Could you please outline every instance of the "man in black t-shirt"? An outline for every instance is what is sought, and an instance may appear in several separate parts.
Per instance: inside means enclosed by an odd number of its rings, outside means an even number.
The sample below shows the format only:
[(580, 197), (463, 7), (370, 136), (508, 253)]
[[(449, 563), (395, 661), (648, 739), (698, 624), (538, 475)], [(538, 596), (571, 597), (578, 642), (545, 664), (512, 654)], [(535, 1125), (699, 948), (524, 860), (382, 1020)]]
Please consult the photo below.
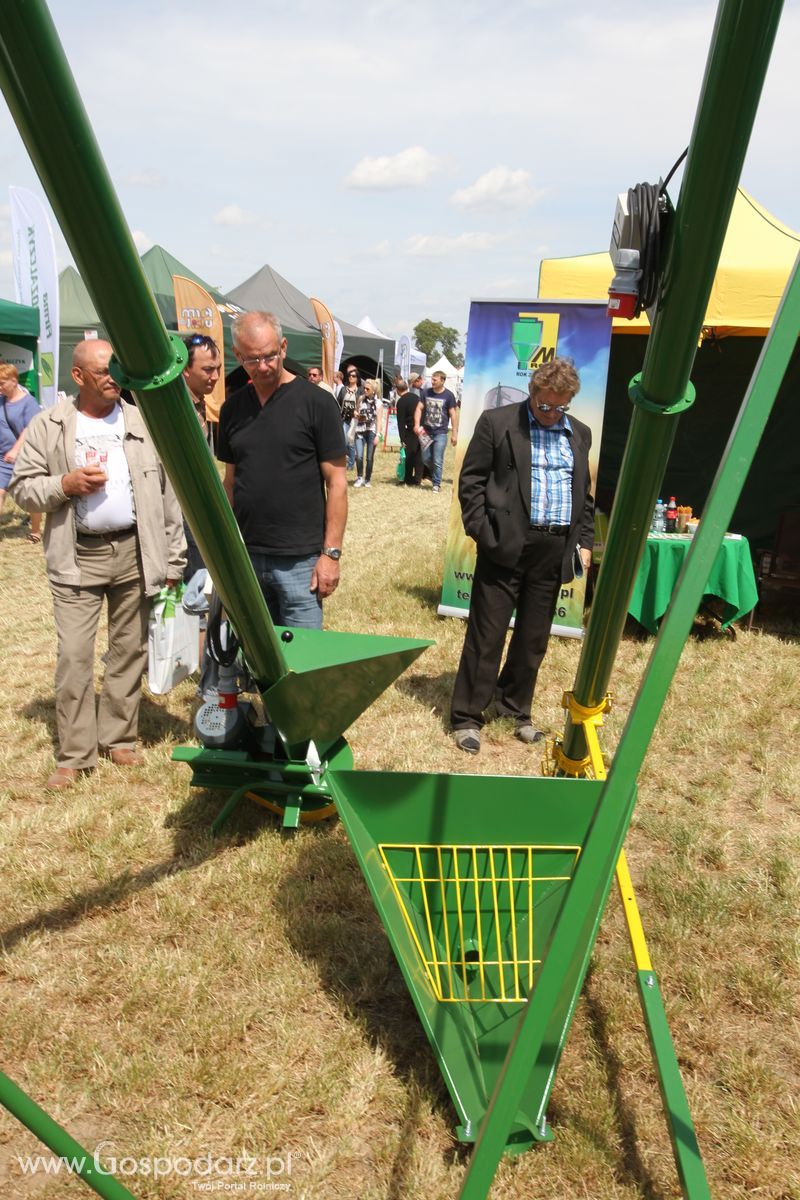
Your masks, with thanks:
[(419, 486), (422, 479), (422, 460), (419, 441), (414, 431), (415, 416), (419, 398), (417, 394), (410, 391), (407, 383), (403, 379), (399, 379), (396, 384), (397, 397), (396, 412), (398, 429), (401, 441), (405, 449), (405, 473), (403, 481), (407, 486)]
[(224, 485), (275, 624), (309, 628), (322, 628), (322, 600), (333, 593), (339, 581), (339, 564), (347, 514), (346, 453), (339, 408), (328, 391), (293, 375), (284, 366), (287, 344), (276, 316), (263, 312), (244, 312), (233, 321), (233, 350), (250, 377), (249, 384), (228, 398), (221, 411), (217, 455), (226, 465)]

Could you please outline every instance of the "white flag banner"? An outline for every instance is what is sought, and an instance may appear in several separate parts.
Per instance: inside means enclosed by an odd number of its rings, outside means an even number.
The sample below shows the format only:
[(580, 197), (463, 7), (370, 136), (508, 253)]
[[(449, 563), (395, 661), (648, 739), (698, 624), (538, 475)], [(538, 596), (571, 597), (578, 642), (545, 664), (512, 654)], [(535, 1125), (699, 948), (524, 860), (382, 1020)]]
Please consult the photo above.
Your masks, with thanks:
[(59, 302), (58, 281), (54, 241), (49, 219), (40, 199), (28, 189), (11, 186), (9, 190), (11, 214), (12, 255), (16, 302), (39, 308), (40, 315), (40, 351), (41, 393), (39, 399), (42, 406), (52, 406), (57, 400), (59, 329)]
[(334, 362), (334, 371), (339, 371), (344, 348), (344, 341), (343, 332), (338, 321), (334, 319), (335, 339)]
[(403, 334), (396, 342), (396, 360), (401, 377), (408, 382), (410, 377), (411, 363), (411, 346), (409, 337)]

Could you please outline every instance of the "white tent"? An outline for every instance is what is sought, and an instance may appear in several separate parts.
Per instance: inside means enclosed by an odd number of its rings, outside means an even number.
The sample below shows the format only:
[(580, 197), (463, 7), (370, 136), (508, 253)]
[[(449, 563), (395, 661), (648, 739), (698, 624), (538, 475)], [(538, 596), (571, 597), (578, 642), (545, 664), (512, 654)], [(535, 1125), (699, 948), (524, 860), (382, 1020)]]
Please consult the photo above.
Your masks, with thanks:
[(446, 377), (445, 384), (457, 397), (460, 393), (461, 381), (463, 372), (452, 365), (445, 355), (442, 355), (438, 361), (428, 368), (426, 374), (429, 379), (435, 371), (443, 371)]
[[(408, 338), (410, 350), (409, 364), (411, 373), (415, 371), (424, 374), (426, 370), (427, 359), (425, 354), (417, 349)], [(379, 329), (369, 315), (365, 315), (358, 323), (358, 327), (364, 331), (383, 338), (389, 337)], [(401, 338), (395, 341), (395, 363), (399, 368), (402, 358), (400, 343)]]

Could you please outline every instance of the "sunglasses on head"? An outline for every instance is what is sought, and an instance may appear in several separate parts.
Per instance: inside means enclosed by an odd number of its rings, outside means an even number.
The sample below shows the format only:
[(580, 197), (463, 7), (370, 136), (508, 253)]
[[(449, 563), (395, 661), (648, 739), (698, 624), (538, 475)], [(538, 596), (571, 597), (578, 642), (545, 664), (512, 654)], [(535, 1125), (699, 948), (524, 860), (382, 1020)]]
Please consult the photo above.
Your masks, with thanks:
[(193, 348), (201, 346), (213, 351), (218, 352), (218, 348), (214, 339), (207, 335), (195, 334), (189, 338), (185, 339), (185, 343), (188, 347)]

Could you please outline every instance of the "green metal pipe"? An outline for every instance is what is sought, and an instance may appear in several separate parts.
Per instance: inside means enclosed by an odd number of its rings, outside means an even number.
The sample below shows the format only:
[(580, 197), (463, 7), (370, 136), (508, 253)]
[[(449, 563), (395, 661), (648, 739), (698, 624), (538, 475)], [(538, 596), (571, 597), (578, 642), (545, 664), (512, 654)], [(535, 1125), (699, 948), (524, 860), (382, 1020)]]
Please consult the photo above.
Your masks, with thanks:
[[(648, 344), (631, 425), (591, 615), (573, 689), (577, 702), (588, 709), (600, 703), (608, 687), (654, 506), (668, 462), (680, 410), (689, 387), (689, 378), (705, 313), (782, 8), (782, 1), (720, 0), (678, 204), (671, 226), (660, 299)], [(586, 752), (583, 730), (567, 719), (563, 749), (569, 758), (582, 759)]]
[[(632, 816), (636, 781), (722, 538), (729, 523), (792, 354), (800, 328), (800, 255), (718, 469), (704, 516), (684, 564), (670, 608), (661, 627), (641, 685), (624, 730), (570, 886), (554, 928), (541, 971), (511, 1045), (482, 1126), (460, 1195), (461, 1200), (485, 1200), (527, 1085), (545, 1063), (548, 1072), (537, 1116), (544, 1124), (549, 1095), (594, 944), (605, 901)], [(693, 1169), (690, 1181), (681, 1178), (687, 1200), (706, 1196), (704, 1173)], [(571, 998), (565, 1025), (556, 1016), (565, 974), (569, 979)], [(552, 1056), (552, 1046), (559, 1048), (555, 1062)], [(602, 904), (596, 905), (597, 893), (602, 893)]]
[(0, 1071), (0, 1103), (5, 1107), (59, 1158), (73, 1165), (69, 1173), (77, 1175), (90, 1187), (105, 1200), (135, 1200), (131, 1193), (111, 1174), (104, 1170), (87, 1151), (6, 1075)]
[(183, 348), (168, 336), (152, 295), (50, 14), (42, 0), (5, 0), (0, 28), (0, 86), (94, 303), (102, 319), (149, 430), (228, 613), (241, 640), (249, 667), (263, 689), (287, 674), (286, 662), (257, 580), (181, 375)]

